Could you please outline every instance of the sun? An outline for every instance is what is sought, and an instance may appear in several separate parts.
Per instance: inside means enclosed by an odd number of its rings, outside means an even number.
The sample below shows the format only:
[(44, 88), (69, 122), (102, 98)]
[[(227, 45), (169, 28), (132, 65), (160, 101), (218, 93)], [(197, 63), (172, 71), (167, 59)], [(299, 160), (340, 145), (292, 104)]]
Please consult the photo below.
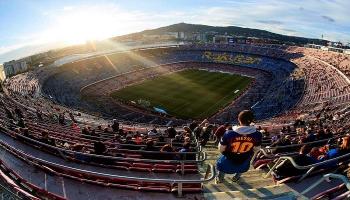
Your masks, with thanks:
[(70, 9), (69, 12), (64, 12), (63, 14), (56, 17), (56, 23), (52, 25), (52, 29), (46, 33), (44, 37), (48, 40), (62, 41), (68, 44), (76, 44), (83, 43), (89, 40), (99, 40), (113, 36), (118, 34), (118, 20), (117, 22), (118, 17), (108, 12), (103, 12), (103, 10), (94, 8), (86, 8), (84, 9)]

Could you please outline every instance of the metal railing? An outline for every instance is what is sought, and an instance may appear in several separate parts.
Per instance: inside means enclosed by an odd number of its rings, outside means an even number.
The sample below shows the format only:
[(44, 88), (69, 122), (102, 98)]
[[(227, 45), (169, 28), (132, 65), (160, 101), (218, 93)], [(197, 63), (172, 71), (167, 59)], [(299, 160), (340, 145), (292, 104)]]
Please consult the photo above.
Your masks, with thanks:
[(299, 182), (309, 175), (315, 168), (326, 164), (332, 163), (332, 162), (340, 160), (340, 159), (350, 157), (350, 153), (348, 153), (334, 158), (328, 159), (327, 160), (312, 164), (311, 165), (301, 166), (296, 163), (292, 157), (284, 156), (278, 158), (278, 159), (273, 166), (264, 177), (265, 178), (269, 177), (273, 171), (275, 169), (283, 162), (287, 161), (288, 160), (296, 169), (303, 170), (307, 170), (307, 172), (302, 175), (298, 180), (298, 182)]
[[(19, 158), (35, 165), (40, 164), (40, 166), (49, 169), (51, 168), (45, 166), (49, 166), (57, 168), (62, 169), (61, 171), (70, 172), (76, 172), (84, 174), (88, 174), (94, 176), (100, 176), (106, 178), (117, 178), (124, 179), (132, 181), (141, 181), (163, 183), (174, 184), (178, 184), (177, 191), (178, 195), (180, 198), (183, 194), (183, 184), (190, 183), (194, 184), (198, 183), (203, 184), (201, 183), (206, 183), (213, 180), (216, 176), (216, 171), (214, 166), (209, 163), (204, 177), (199, 180), (191, 179), (177, 179), (151, 178), (135, 177), (119, 175), (103, 173), (99, 172), (91, 171), (63, 165), (38, 158), (34, 157), (23, 152), (7, 144), (0, 140), (0, 146), (6, 150)], [(61, 172), (56, 173), (62, 176), (66, 175)], [(210, 173), (210, 177), (208, 177), (209, 175)]]
[(18, 195), (18, 192), (17, 194), (13, 192), (5, 186), (2, 184), (0, 184), (0, 200), (20, 200), (24, 199), (22, 198)]
[(329, 173), (331, 174), (326, 174), (313, 184), (303, 191), (300, 193), (303, 195), (307, 194), (309, 192), (315, 188), (323, 182), (323, 181), (330, 182), (330, 178), (335, 179), (341, 180), (345, 185), (348, 190), (350, 191), (350, 182), (347, 177), (344, 176), (344, 175)]
[[(29, 143), (34, 146), (36, 145), (40, 147), (44, 147), (55, 152), (57, 152), (56, 156), (59, 156), (66, 160), (70, 158), (76, 158), (77, 156), (81, 156), (85, 158), (93, 159), (94, 158), (100, 159), (105, 159), (109, 161), (125, 161), (136, 162), (153, 163), (176, 164), (180, 164), (181, 168), (180, 169), (181, 174), (184, 175), (185, 173), (185, 164), (190, 163), (202, 164), (207, 158), (206, 153), (201, 151), (197, 152), (186, 152), (182, 153), (178, 152), (168, 152), (150, 151), (132, 150), (133, 153), (156, 153), (159, 155), (169, 155), (178, 156), (178, 160), (175, 159), (169, 160), (164, 159), (164, 160), (136, 158), (130, 158), (120, 157), (108, 156), (92, 154), (85, 153), (68, 150), (50, 145), (41, 142), (21, 135), (16, 133), (12, 133), (16, 136), (6, 133), (10, 136), (18, 138), (21, 138)], [(185, 160), (190, 155), (198, 156), (196, 160)], [(87, 162), (86, 164), (91, 164), (91, 162)], [(1, 144), (4, 141), (0, 141)]]
[(329, 138), (306, 143), (296, 144), (287, 145), (283, 146), (269, 147), (260, 148), (258, 151), (258, 153), (256, 153), (252, 159), (253, 160), (255, 160), (256, 156), (258, 156), (260, 152), (261, 153), (265, 156), (269, 158), (269, 157), (273, 157), (275, 155), (272, 152), (272, 150), (279, 149), (284, 149), (296, 147), (300, 147), (300, 146), (316, 144), (326, 142), (332, 139), (336, 139), (341, 138), (345, 136), (345, 134), (343, 135), (341, 135)]

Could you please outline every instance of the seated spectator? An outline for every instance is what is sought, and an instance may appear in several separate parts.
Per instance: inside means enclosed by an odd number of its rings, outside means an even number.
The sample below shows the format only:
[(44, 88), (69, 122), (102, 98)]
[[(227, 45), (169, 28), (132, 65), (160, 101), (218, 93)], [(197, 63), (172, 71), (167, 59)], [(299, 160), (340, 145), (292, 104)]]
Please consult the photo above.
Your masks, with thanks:
[(106, 127), (103, 129), (103, 133), (109, 133), (108, 127)]
[(319, 148), (315, 147), (313, 147), (310, 152), (309, 155), (311, 157), (317, 160), (321, 159), (320, 158), (321, 155), (322, 157), (322, 153)]
[(114, 148), (118, 149), (119, 147), (120, 149), (121, 140), (121, 136), (117, 134), (114, 134), (114, 136), (111, 140), (107, 141), (110, 142)]
[(71, 150), (74, 151), (85, 153), (86, 153), (87, 150), (86, 149), (85, 145), (81, 143), (77, 143), (71, 146)]
[[(316, 137), (316, 139), (319, 140), (323, 140), (328, 139), (332, 137), (332, 135), (329, 135), (331, 134), (325, 132), (325, 130), (321, 129), (317, 132)], [(325, 143), (327, 143), (326, 141)]]
[(112, 127), (113, 132), (115, 132), (115, 133), (119, 131), (119, 124), (117, 120), (115, 119), (113, 119), (113, 123), (111, 127)]
[(10, 119), (14, 120), (15, 119), (11, 110), (6, 107), (4, 107), (7, 118)]
[(148, 136), (152, 137), (153, 136), (157, 136), (157, 134), (158, 134), (156, 129), (154, 128), (148, 132)]
[(303, 143), (307, 143), (312, 142), (316, 140), (316, 135), (314, 134), (312, 130), (307, 130), (306, 132), (306, 136), (302, 141)]
[(56, 143), (54, 139), (50, 138), (48, 132), (44, 131), (42, 132), (41, 133), (41, 138), (38, 140), (41, 142), (52, 146), (56, 146)]
[(146, 151), (158, 151), (160, 150), (156, 147), (155, 146), (155, 142), (153, 140), (149, 139), (146, 143), (146, 146), (142, 148), (141, 149), (141, 150)]
[(208, 125), (210, 124), (206, 125), (203, 129), (202, 135), (200, 137), (200, 144), (204, 147), (206, 145), (210, 138), (212, 134), (213, 125)]
[(85, 136), (89, 136), (90, 134), (88, 129), (87, 126), (86, 126), (82, 128), (81, 133), (83, 136), (84, 137)]
[(182, 153), (183, 152), (189, 152), (192, 150), (190, 149), (191, 145), (189, 142), (185, 142), (182, 147), (182, 148), (178, 151)]
[(65, 125), (65, 117), (64, 113), (60, 113), (58, 119), (60, 125)]
[[(275, 172), (278, 178), (289, 177), (293, 176), (300, 175), (306, 172), (308, 170), (300, 170), (294, 167), (288, 159), (280, 164), (275, 168)], [(300, 165), (301, 166), (305, 166), (313, 164), (318, 162), (318, 160), (312, 157), (308, 154), (310, 151), (311, 150), (309, 146), (305, 145), (301, 147), (301, 148), (298, 155), (292, 157), (296, 164)]]
[(92, 138), (95, 138), (99, 136), (96, 132), (96, 130), (95, 129), (91, 129), (90, 132), (90, 136), (92, 136)]
[(345, 136), (347, 137), (343, 137), (341, 143), (338, 147), (329, 149), (329, 145), (325, 145), (323, 149), (322, 147), (324, 154), (324, 156), (321, 156), (321, 160), (324, 160), (334, 158), (345, 154), (350, 153), (350, 136)]
[[(193, 152), (193, 150), (191, 148), (191, 144), (189, 142), (185, 142), (182, 147), (179, 151), (180, 153), (184, 153)], [(185, 155), (180, 155), (180, 159), (183, 160), (195, 160), (196, 156), (195, 154), (187, 154)]]
[(99, 155), (105, 155), (107, 151), (107, 149), (104, 143), (103, 143), (99, 141), (95, 142), (94, 143), (94, 154)]
[(72, 122), (77, 123), (77, 121), (74, 116), (72, 112), (69, 112), (69, 116), (72, 121)]
[(170, 138), (174, 138), (175, 137), (177, 132), (176, 131), (174, 127), (172, 126), (173, 127), (168, 127), (167, 129), (168, 137)]
[[(156, 146), (155, 148), (155, 144), (153, 140), (148, 140), (145, 147), (141, 148), (141, 150), (146, 151), (150, 151), (154, 152), (155, 151), (159, 151), (159, 150)], [(159, 153), (155, 154), (156, 153), (152, 153), (148, 152), (150, 153), (142, 153), (143, 158), (147, 159), (151, 159), (158, 158), (156, 157), (160, 154)]]
[(187, 126), (185, 126), (183, 127), (184, 133), (188, 133), (191, 134), (192, 132), (192, 130)]
[(29, 133), (29, 129), (27, 128), (20, 128), (20, 133), (24, 136), (32, 139), (36, 139)]
[(16, 106), (15, 110), (14, 110), (18, 118), (24, 118), (24, 116), (21, 110), (17, 107)]
[(225, 133), (228, 127), (229, 127), (229, 123), (227, 122), (223, 125), (219, 126), (216, 130), (214, 134), (216, 138), (216, 144), (218, 144), (222, 137)]
[(43, 114), (41, 110), (37, 109), (36, 110), (36, 114), (38, 119), (41, 121), (43, 120), (43, 115), (42, 117)]
[(126, 144), (121, 146), (122, 149), (135, 150), (139, 150), (140, 148), (132, 138), (131, 134), (130, 136), (129, 134), (126, 138), (124, 144)]
[(181, 143), (182, 141), (181, 139), (181, 135), (179, 134), (178, 133), (172, 141), (172, 143)]
[(125, 133), (123, 129), (119, 129), (119, 131), (117, 133), (122, 136), (126, 136), (126, 131)]
[(165, 142), (165, 138), (162, 133), (158, 138), (158, 142)]
[(123, 143), (126, 144), (136, 145), (135, 141), (132, 140), (132, 136), (130, 135), (129, 134), (126, 138), (125, 142)]
[(156, 157), (160, 160), (173, 160), (175, 158), (175, 154), (168, 154), (165, 152), (174, 152), (174, 151), (170, 144), (166, 144), (161, 148), (160, 152), (163, 152), (163, 154), (156, 155), (158, 156)]
[(21, 128), (25, 128), (26, 126), (25, 122), (23, 118), (20, 118), (17, 123), (17, 127), (18, 126)]
[(198, 139), (199, 139), (202, 134), (203, 128), (204, 127), (198, 126), (194, 129), (194, 131), (193, 132), (197, 140)]
[(16, 129), (16, 125), (14, 121), (15, 120), (10, 119), (9, 122), (9, 124), (7, 126), (9, 130), (14, 131)]
[(72, 127), (72, 132), (73, 130), (75, 134), (79, 134), (81, 132), (80, 128), (77, 124), (73, 122), (71, 125)]
[[(270, 145), (270, 147), (280, 147), (284, 146), (291, 145), (290, 137), (288, 136), (281, 135), (279, 139)], [(271, 151), (275, 154), (279, 153), (288, 152), (292, 149), (289, 148), (276, 148)]]
[[(75, 144), (70, 147), (72, 151), (78, 152), (81, 153), (90, 153), (86, 148), (84, 144), (80, 143), (77, 143)], [(74, 159), (84, 162), (90, 162), (91, 160), (91, 156), (80, 154), (74, 154)]]
[(339, 154), (342, 155), (349, 153), (350, 153), (350, 136), (347, 136), (342, 138), (342, 142), (339, 148)]
[(189, 127), (192, 131), (193, 132), (198, 125), (199, 124), (195, 121), (191, 121), (193, 122), (189, 125)]
[(140, 133), (138, 132), (137, 131), (134, 137), (135, 139), (135, 144), (139, 145), (143, 143), (143, 139)]
[(328, 128), (326, 128), (325, 131), (325, 137), (328, 138), (332, 138), (333, 136), (333, 135), (332, 131)]

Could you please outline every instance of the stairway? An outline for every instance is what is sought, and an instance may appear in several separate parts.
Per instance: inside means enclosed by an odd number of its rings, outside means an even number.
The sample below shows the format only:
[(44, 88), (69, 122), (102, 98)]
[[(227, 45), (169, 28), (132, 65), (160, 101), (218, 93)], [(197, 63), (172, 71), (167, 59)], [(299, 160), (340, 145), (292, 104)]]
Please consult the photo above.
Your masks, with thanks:
[[(286, 200), (303, 199), (307, 199), (291, 188), (284, 184), (276, 185), (271, 178), (266, 178), (262, 177), (267, 173), (262, 170), (258, 170), (251, 168), (250, 170), (242, 175), (238, 183), (233, 183), (231, 180), (231, 176), (226, 175), (224, 182), (220, 184), (216, 184), (212, 181), (204, 185), (204, 198), (212, 200), (213, 199), (223, 200), (240, 199), (265, 199)], [(210, 142), (204, 149), (207, 154), (207, 158), (206, 162), (203, 166), (209, 163), (215, 165), (217, 159), (219, 155), (216, 145)]]

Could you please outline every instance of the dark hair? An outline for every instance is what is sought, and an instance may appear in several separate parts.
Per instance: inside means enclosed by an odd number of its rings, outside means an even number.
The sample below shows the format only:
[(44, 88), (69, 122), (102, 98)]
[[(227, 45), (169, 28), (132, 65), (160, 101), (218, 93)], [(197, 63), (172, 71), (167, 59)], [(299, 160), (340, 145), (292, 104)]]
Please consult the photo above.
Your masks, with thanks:
[(148, 140), (146, 143), (147, 146), (149, 147), (154, 146), (154, 141), (152, 140)]
[(163, 152), (173, 152), (173, 149), (170, 144), (165, 144), (161, 149), (160, 151)]
[(299, 153), (305, 155), (310, 152), (311, 149), (310, 146), (306, 145), (303, 145), (300, 150)]
[(97, 141), (99, 142), (94, 142), (94, 153), (97, 154), (102, 154), (107, 150), (105, 145), (104, 144), (104, 143)]
[(238, 121), (242, 124), (248, 126), (254, 121), (254, 115), (252, 111), (248, 110), (244, 110), (240, 112), (238, 116)]
[(189, 142), (185, 142), (184, 144), (183, 142), (183, 146), (185, 149), (189, 149), (191, 145)]

